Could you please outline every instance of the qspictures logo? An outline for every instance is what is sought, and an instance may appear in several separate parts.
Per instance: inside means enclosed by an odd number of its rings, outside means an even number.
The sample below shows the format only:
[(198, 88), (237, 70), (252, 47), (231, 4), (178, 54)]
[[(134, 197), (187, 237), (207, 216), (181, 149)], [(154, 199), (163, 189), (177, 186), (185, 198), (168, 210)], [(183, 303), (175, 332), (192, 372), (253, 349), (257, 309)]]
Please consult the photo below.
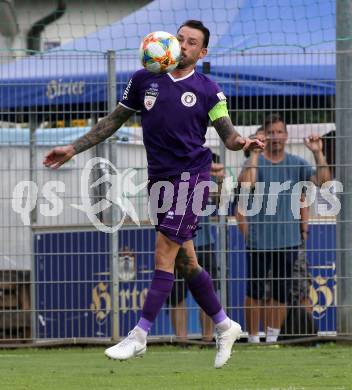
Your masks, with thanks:
[[(139, 227), (141, 218), (136, 209), (135, 204), (131, 199), (136, 198), (142, 191), (146, 191), (147, 181), (136, 183), (137, 170), (133, 169), (118, 170), (108, 159), (96, 157), (89, 160), (81, 172), (80, 181), (80, 204), (70, 204), (69, 206), (84, 213), (97, 230), (107, 233), (114, 233), (121, 227), (127, 217)], [(179, 183), (162, 180), (157, 181), (149, 188), (148, 213), (151, 224), (157, 224), (159, 214), (165, 214), (166, 218), (172, 219), (178, 215), (182, 216), (190, 210), (197, 217), (207, 216), (215, 214), (222, 215), (228, 215), (233, 191), (239, 184), (230, 177), (225, 177), (220, 188), (213, 180), (197, 182), (194, 188), (190, 186), (190, 172), (182, 172)], [(312, 205), (315, 201), (318, 193), (317, 188), (313, 183), (308, 181), (293, 183), (289, 180), (282, 183), (276, 182), (257, 182), (254, 191), (249, 183), (241, 183), (241, 189), (238, 198), (238, 210), (243, 216), (251, 217), (261, 213), (266, 216), (272, 216), (278, 212), (280, 201), (284, 196), (287, 210), (292, 213), (294, 219), (300, 220), (300, 209)], [(36, 208), (43, 217), (58, 217), (64, 210), (64, 203), (61, 194), (66, 194), (65, 182), (52, 180), (45, 183), (41, 189), (34, 181), (21, 181), (15, 186), (12, 196), (12, 210), (19, 215), (24, 225), (28, 226), (31, 222), (31, 212)], [(337, 216), (341, 208), (341, 204), (336, 194), (343, 192), (343, 184), (336, 181), (330, 181), (323, 184), (320, 190), (320, 195), (325, 201), (324, 205), (319, 210), (320, 216)], [(100, 214), (112, 207), (117, 208), (120, 212), (114, 213), (116, 217), (112, 224), (108, 225), (101, 221)], [(214, 204), (208, 204), (204, 207), (204, 191), (220, 195), (217, 209)], [(96, 203), (92, 192), (99, 186), (105, 187), (104, 196), (100, 196)], [(95, 172), (99, 172), (100, 177), (96, 179)], [(304, 191), (305, 197), (301, 201), (301, 196)], [(41, 202), (37, 201), (41, 194)]]
[[(130, 200), (130, 196), (135, 196), (145, 188), (146, 182), (135, 185), (134, 178), (138, 171), (130, 168), (120, 172), (110, 161), (100, 157), (96, 157), (88, 161), (82, 171), (80, 179), (80, 204), (70, 204), (70, 207), (84, 212), (92, 224), (100, 231), (107, 233), (114, 233), (121, 227), (127, 217), (131, 218), (134, 223), (139, 226), (140, 222), (135, 208), (133, 204)], [(30, 217), (31, 213), (37, 205), (39, 193), (39, 187), (34, 181), (21, 181), (14, 187), (12, 198), (12, 207), (13, 211), (19, 214), (24, 225), (30, 225)], [(63, 211), (63, 199), (57, 194), (64, 194), (66, 189), (63, 181), (48, 181), (42, 188), (41, 195), (48, 202), (44, 204), (40, 204), (38, 208), (41, 215), (45, 217), (58, 217)], [(99, 214), (113, 206), (117, 206), (121, 212), (119, 219), (114, 226), (109, 226), (103, 223), (99, 218)], [(108, 188), (103, 199), (98, 200), (98, 202), (93, 203), (90, 194), (93, 189), (97, 186), (107, 184)], [(97, 169), (101, 172), (105, 172), (100, 178), (92, 182), (93, 172)]]

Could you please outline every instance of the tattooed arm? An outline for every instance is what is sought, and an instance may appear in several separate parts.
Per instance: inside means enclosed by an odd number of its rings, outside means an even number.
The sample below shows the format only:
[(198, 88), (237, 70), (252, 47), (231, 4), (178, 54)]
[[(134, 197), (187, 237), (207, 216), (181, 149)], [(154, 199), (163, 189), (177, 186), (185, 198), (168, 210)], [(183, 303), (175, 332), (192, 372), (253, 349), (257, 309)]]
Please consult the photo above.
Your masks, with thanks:
[(231, 117), (225, 116), (217, 119), (212, 123), (221, 139), (227, 148), (231, 150), (238, 150), (242, 149), (245, 143), (241, 136), (235, 130), (230, 118)]
[(48, 167), (54, 168), (58, 168), (76, 154), (80, 153), (102, 142), (116, 132), (128, 118), (135, 112), (119, 104), (112, 113), (111, 113), (98, 122), (91, 130), (73, 142), (72, 144), (61, 147), (56, 147), (44, 156), (43, 164)]
[(235, 151), (243, 149), (244, 150), (251, 150), (257, 148), (263, 148), (264, 146), (262, 142), (256, 139), (243, 138), (240, 134), (236, 132), (231, 121), (230, 117), (224, 116), (217, 119), (213, 122), (213, 126), (214, 126), (217, 132), (227, 148)]
[(111, 136), (113, 134), (120, 128), (133, 113), (134, 111), (130, 110), (119, 104), (118, 104), (114, 111), (105, 117), (96, 124), (89, 132), (85, 134), (81, 137), (74, 141), (72, 145), (74, 149), (76, 154), (80, 153), (100, 143)]

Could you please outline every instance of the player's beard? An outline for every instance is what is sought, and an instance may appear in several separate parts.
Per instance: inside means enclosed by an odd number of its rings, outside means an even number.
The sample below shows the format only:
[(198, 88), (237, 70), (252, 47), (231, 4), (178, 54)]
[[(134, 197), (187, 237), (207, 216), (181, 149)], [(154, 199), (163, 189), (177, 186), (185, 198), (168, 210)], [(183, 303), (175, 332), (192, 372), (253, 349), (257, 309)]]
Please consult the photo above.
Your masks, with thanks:
[(187, 64), (183, 63), (180, 61), (178, 65), (177, 64), (177, 69), (183, 69), (187, 67)]
[(185, 62), (186, 58), (183, 56), (181, 56), (181, 58), (177, 66), (178, 69), (183, 69), (188, 65)]
[(192, 62), (188, 57), (182, 55), (181, 58), (181, 59), (177, 67), (179, 69), (183, 69), (187, 68), (193, 64), (193, 60)]

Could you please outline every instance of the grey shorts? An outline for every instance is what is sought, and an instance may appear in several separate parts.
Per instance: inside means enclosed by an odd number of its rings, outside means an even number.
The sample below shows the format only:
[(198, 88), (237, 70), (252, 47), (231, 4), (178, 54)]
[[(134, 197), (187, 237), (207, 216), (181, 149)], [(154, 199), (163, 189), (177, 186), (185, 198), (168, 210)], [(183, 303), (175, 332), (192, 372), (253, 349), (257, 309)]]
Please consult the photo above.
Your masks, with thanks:
[[(290, 294), (290, 297), (293, 305), (298, 305), (300, 301), (310, 298), (310, 290), (313, 282), (312, 280), (312, 276), (309, 270), (306, 256), (306, 252), (304, 247), (300, 247), (299, 250), (298, 255), (294, 263), (292, 273), (292, 282)], [(270, 297), (272, 295), (271, 290), (270, 277), (271, 279), (271, 272), (269, 272), (267, 281), (266, 286), (266, 295)]]
[(293, 286), (293, 280), (292, 278), (294, 265), (298, 257), (298, 247), (289, 248), (267, 251), (247, 249), (247, 296), (259, 300), (265, 300), (272, 298), (281, 303), (288, 303), (292, 297), (291, 294)]

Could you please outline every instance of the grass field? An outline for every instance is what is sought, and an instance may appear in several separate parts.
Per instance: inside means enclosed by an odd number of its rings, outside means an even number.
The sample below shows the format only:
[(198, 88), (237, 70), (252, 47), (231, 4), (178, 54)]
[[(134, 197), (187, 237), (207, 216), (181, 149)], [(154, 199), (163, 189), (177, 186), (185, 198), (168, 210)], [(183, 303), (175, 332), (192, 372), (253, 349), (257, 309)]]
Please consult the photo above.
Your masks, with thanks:
[(348, 390), (352, 389), (352, 347), (332, 344), (322, 344), (315, 347), (270, 346), (258, 347), (240, 345), (236, 346), (236, 350), (229, 364), (222, 369), (216, 370), (212, 367), (215, 349), (211, 348), (201, 349), (197, 347), (182, 348), (173, 346), (151, 346), (144, 357), (125, 362), (118, 362), (105, 359), (101, 348), (33, 349), (0, 350), (0, 390), (56, 390), (54, 389), (66, 390), (149, 389), (157, 390), (187, 389), (280, 390), (331, 389)]

